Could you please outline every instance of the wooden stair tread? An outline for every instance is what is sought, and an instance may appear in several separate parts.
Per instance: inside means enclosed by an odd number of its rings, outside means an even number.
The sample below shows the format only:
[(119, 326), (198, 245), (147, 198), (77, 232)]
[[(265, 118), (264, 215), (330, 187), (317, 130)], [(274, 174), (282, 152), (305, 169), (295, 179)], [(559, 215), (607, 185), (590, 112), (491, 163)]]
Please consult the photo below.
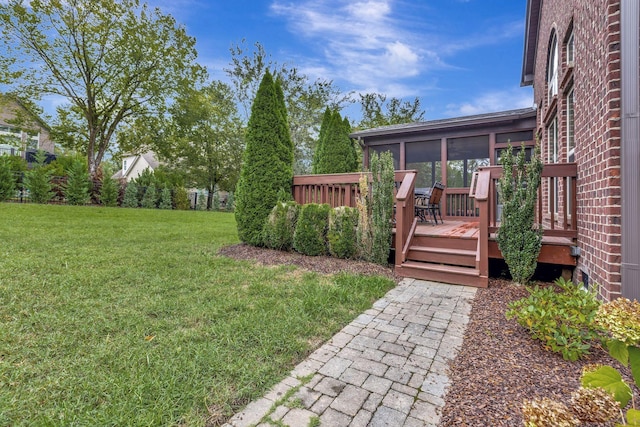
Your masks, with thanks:
[(431, 263), (411, 261), (406, 261), (401, 265), (404, 267), (408, 267), (423, 270), (435, 271), (471, 276), (480, 276), (480, 272), (478, 269), (460, 266), (444, 265)]
[(475, 257), (478, 251), (474, 250), (468, 250), (449, 248), (434, 247), (416, 246), (411, 246), (410, 250), (421, 252), (428, 252), (445, 254), (456, 255), (471, 256)]

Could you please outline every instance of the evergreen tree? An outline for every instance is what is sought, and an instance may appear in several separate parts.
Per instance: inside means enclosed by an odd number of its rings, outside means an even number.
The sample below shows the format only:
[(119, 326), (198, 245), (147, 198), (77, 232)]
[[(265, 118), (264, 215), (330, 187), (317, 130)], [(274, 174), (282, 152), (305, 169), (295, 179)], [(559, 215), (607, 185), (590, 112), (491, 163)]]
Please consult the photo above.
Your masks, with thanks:
[(11, 167), (8, 156), (2, 155), (0, 158), (0, 202), (9, 199), (15, 195), (15, 179), (12, 172)]
[(254, 245), (262, 245), (262, 228), (271, 210), (277, 201), (277, 192), (282, 189), (290, 191), (293, 175), (293, 165), (291, 141), (286, 122), (286, 115), (282, 106), (282, 100), (278, 93), (277, 85), (273, 80), (271, 73), (266, 71), (254, 100), (246, 134), (246, 146), (243, 159), (243, 165), (237, 189), (235, 213), (240, 241)]
[(142, 202), (142, 207), (148, 209), (155, 209), (156, 207), (157, 193), (155, 184), (151, 183), (147, 188), (143, 197)]
[(225, 203), (225, 210), (228, 212), (233, 212), (235, 208), (235, 203), (234, 194), (233, 192), (229, 192)]
[(51, 173), (48, 169), (44, 167), (46, 156), (44, 151), (40, 150), (36, 153), (35, 159), (36, 161), (30, 171), (25, 172), (25, 186), (29, 192), (31, 201), (35, 203), (46, 203), (50, 201), (54, 194), (52, 190), (53, 186), (51, 183)]
[(184, 187), (177, 187), (175, 190), (174, 203), (175, 201), (175, 208), (178, 210), (189, 210), (191, 206), (187, 191)]
[(197, 193), (197, 197), (196, 210), (201, 211), (206, 211), (207, 209), (207, 201), (208, 197), (206, 193), (203, 191)]
[(84, 205), (90, 200), (89, 187), (90, 187), (89, 176), (85, 165), (82, 161), (74, 160), (69, 168), (67, 172), (67, 182), (63, 189), (64, 195), (69, 205)]
[(138, 194), (138, 186), (134, 181), (130, 181), (127, 185), (125, 190), (123, 203), (123, 207), (131, 208), (135, 208), (139, 207)]
[(118, 186), (116, 183), (116, 181), (107, 176), (103, 178), (102, 184), (100, 192), (100, 200), (103, 206), (113, 207), (117, 205), (118, 197)]
[(169, 209), (167, 210), (173, 209), (172, 202), (171, 194), (171, 190), (167, 187), (165, 186), (161, 192), (160, 196), (160, 200), (158, 208), (161, 209)]
[(318, 172), (318, 164), (320, 163), (320, 159), (323, 155), (323, 151), (324, 147), (323, 144), (325, 137), (326, 131), (329, 126), (329, 123), (332, 117), (332, 113), (328, 106), (325, 110), (322, 120), (319, 135), (314, 154), (312, 162), (312, 174), (319, 174), (322, 172)]
[(339, 111), (335, 110), (329, 116), (327, 121), (323, 120), (322, 128), (320, 134), (322, 139), (319, 143), (320, 150), (316, 159), (317, 162), (314, 167), (315, 172), (320, 174), (353, 172), (358, 169), (356, 153), (353, 143), (349, 137), (350, 127), (342, 118)]

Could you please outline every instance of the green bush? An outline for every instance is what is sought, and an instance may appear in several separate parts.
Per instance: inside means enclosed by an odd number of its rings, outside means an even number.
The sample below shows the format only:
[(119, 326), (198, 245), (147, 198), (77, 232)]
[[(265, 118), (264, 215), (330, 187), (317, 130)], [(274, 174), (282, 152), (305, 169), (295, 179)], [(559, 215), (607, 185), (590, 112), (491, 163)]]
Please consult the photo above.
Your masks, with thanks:
[(130, 181), (127, 185), (124, 194), (124, 198), (122, 206), (129, 208), (135, 208), (139, 207), (138, 192), (138, 186), (134, 181)]
[(86, 165), (82, 160), (75, 160), (71, 162), (67, 171), (67, 181), (63, 188), (63, 192), (67, 202), (70, 205), (85, 205), (90, 199), (90, 192), (89, 194), (90, 185), (89, 176)]
[(504, 170), (498, 184), (499, 196), (502, 202), (503, 208), (501, 222), (496, 239), (514, 282), (526, 284), (534, 274), (542, 242), (542, 227), (535, 224), (535, 207), (541, 179), (542, 165), (538, 144), (529, 164), (526, 163), (524, 144), (518, 154), (514, 159), (511, 144), (500, 158)]
[(542, 341), (546, 349), (561, 353), (564, 359), (574, 361), (588, 353), (592, 340), (598, 337), (598, 328), (593, 324), (600, 304), (594, 292), (586, 291), (581, 284), (575, 284), (562, 278), (555, 281), (555, 286), (528, 288), (530, 295), (526, 298), (510, 303), (506, 315), (507, 319), (515, 318), (519, 324), (529, 330), (532, 338)]
[(9, 160), (9, 156), (3, 155), (0, 158), (0, 202), (4, 201), (14, 196), (16, 188), (14, 175), (11, 169), (11, 164)]
[(302, 206), (295, 229), (293, 242), (293, 246), (296, 251), (306, 255), (315, 256), (327, 254), (326, 241), (325, 237), (327, 228), (329, 212), (331, 209), (328, 204), (313, 204), (307, 204)]
[(293, 243), (293, 238), (300, 208), (297, 203), (291, 201), (289, 202), (279, 202), (275, 205), (265, 223), (263, 230), (264, 245), (269, 248), (280, 250), (291, 250)]
[(371, 158), (372, 185), (371, 186), (371, 218), (372, 246), (371, 261), (381, 265), (387, 265), (391, 246), (395, 177), (392, 154), (387, 151), (379, 155), (374, 154)]
[(54, 194), (52, 190), (53, 186), (51, 183), (51, 172), (43, 165), (46, 158), (45, 151), (39, 150), (35, 157), (36, 162), (31, 170), (25, 172), (25, 186), (29, 192), (31, 201), (35, 203), (46, 203), (50, 201)]
[(358, 223), (358, 211), (356, 208), (344, 207), (336, 207), (330, 211), (327, 237), (330, 255), (340, 258), (354, 258), (357, 249), (356, 242), (357, 241), (356, 230)]
[(233, 212), (235, 207), (234, 193), (233, 192), (229, 192), (225, 203), (225, 210), (228, 212)]
[(188, 194), (185, 188), (181, 187), (176, 187), (174, 193), (174, 202), (176, 210), (190, 210), (190, 203), (189, 199)]
[(116, 181), (111, 178), (107, 176), (103, 177), (102, 184), (100, 191), (100, 201), (103, 206), (113, 207), (117, 205), (118, 199), (119, 187)]
[(208, 195), (203, 191), (197, 193), (197, 197), (196, 210), (201, 211), (206, 211), (207, 209), (207, 201)]
[(154, 183), (151, 183), (146, 189), (141, 203), (142, 207), (148, 209), (156, 209), (156, 202), (158, 197), (156, 187)]
[(166, 209), (168, 210), (173, 209), (171, 194), (171, 190), (169, 188), (165, 186), (161, 192), (160, 197), (159, 205), (158, 208), (161, 209)]

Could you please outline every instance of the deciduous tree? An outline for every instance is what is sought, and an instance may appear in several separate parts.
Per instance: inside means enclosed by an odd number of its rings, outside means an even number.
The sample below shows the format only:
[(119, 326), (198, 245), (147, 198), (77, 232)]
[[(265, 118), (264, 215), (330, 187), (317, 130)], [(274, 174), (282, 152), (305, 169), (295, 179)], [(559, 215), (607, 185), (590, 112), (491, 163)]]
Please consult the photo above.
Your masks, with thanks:
[(366, 94), (359, 94), (362, 114), (362, 118), (356, 127), (359, 129), (366, 129), (384, 126), (423, 121), (425, 112), (421, 108), (419, 98), (415, 98), (412, 102), (406, 101), (393, 97), (387, 101), (387, 95), (376, 93), (368, 93)]

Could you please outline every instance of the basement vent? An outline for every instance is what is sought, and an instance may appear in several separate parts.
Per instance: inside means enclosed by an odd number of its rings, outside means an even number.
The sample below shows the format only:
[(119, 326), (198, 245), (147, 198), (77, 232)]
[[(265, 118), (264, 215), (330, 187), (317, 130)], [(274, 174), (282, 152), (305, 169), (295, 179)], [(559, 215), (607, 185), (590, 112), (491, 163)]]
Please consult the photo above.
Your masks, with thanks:
[(583, 270), (581, 270), (581, 276), (582, 276), (581, 280), (585, 289), (588, 290), (589, 288), (589, 275)]

